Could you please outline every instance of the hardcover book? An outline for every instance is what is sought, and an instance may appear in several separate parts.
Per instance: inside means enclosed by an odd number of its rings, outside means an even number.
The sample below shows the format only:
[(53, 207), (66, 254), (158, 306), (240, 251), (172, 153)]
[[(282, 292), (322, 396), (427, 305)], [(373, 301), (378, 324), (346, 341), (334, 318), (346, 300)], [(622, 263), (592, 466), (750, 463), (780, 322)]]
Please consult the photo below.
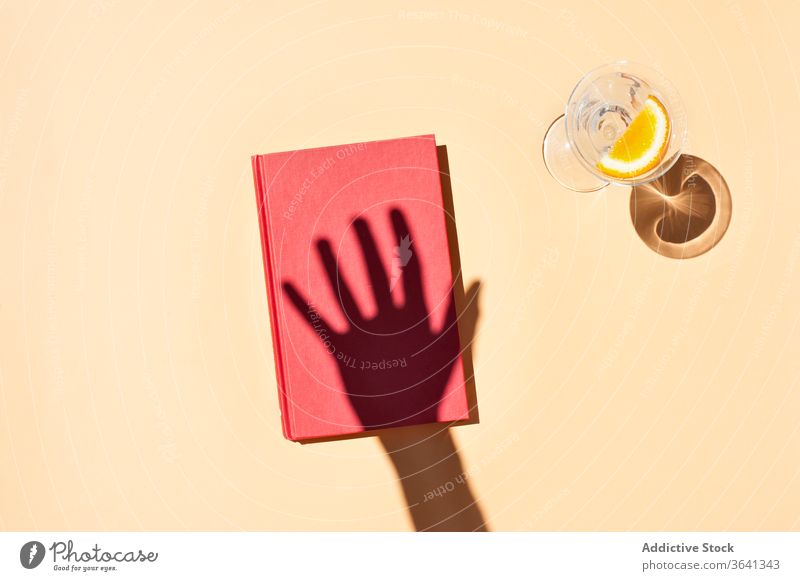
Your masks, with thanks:
[(435, 136), (421, 136), (258, 155), (252, 158), (283, 431), (286, 438), (295, 441), (343, 436), (380, 428), (468, 419), (469, 413), (454, 301), (454, 285)]

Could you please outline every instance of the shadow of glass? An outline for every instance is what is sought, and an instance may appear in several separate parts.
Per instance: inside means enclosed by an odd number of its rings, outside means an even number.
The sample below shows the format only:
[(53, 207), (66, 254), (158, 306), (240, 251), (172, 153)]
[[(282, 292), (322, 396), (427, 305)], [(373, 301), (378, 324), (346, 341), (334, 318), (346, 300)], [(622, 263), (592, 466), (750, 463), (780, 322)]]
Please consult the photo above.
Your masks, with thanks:
[(662, 177), (652, 182), (633, 187), (630, 200), (630, 210), (632, 222), (639, 236), (648, 247), (657, 253), (670, 258), (683, 259), (699, 256), (717, 245), (727, 230), (732, 215), (732, 203), (729, 188), (724, 178), (714, 166), (698, 157), (682, 154), (673, 167)]

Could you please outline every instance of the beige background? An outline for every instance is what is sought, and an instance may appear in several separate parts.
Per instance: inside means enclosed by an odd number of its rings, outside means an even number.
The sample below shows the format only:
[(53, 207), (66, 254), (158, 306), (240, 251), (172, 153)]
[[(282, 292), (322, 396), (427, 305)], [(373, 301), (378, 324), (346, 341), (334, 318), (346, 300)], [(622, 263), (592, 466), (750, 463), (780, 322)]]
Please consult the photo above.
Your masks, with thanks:
[[(474, 492), (492, 529), (800, 529), (800, 228), (800, 182), (797, 171), (800, 100), (798, 14), (795, 2), (698, 1), (663, 4), (647, 0), (590, 2), (247, 3), (78, 1), (41, 3), (5, 2), (0, 33), (0, 529), (408, 529), (411, 525), (390, 464), (373, 438), (300, 447), (281, 438), (249, 155), (254, 153), (433, 132), (448, 148), (465, 280), (484, 281), (475, 357), (481, 423), (453, 429)], [(614, 187), (590, 196), (565, 192), (547, 174), (540, 156), (541, 138), (582, 72), (621, 57), (656, 65), (674, 81), (688, 106), (690, 151), (715, 164), (729, 181), (734, 216), (724, 240), (708, 254), (684, 262), (657, 256), (640, 241), (630, 223), (628, 189)]]

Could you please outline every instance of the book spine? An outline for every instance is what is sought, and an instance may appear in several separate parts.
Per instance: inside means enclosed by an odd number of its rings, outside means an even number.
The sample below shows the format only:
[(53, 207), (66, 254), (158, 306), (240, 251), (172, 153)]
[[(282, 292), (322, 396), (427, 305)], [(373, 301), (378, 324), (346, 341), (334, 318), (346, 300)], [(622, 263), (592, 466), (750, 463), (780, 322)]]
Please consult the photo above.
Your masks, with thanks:
[(285, 375), (283, 365), (283, 355), (279, 332), (280, 322), (278, 317), (277, 298), (279, 294), (271, 259), (271, 241), (269, 225), (267, 217), (267, 186), (262, 157), (257, 155), (252, 157), (252, 166), (255, 186), (258, 218), (262, 245), (262, 252), (265, 276), (269, 314), (278, 389), (278, 394), (283, 434), (288, 440), (293, 440), (287, 399)]

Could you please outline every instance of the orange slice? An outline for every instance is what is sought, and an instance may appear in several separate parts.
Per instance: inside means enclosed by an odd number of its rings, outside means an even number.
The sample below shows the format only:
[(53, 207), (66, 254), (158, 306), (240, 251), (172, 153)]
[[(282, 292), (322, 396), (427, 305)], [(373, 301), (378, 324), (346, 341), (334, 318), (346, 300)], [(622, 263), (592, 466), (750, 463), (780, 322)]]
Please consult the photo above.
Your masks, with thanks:
[(646, 100), (643, 108), (633, 120), (623, 134), (597, 164), (598, 169), (609, 176), (619, 178), (633, 178), (641, 175), (652, 169), (662, 160), (667, 148), (670, 132), (670, 122), (666, 109), (656, 97), (651, 95)]

